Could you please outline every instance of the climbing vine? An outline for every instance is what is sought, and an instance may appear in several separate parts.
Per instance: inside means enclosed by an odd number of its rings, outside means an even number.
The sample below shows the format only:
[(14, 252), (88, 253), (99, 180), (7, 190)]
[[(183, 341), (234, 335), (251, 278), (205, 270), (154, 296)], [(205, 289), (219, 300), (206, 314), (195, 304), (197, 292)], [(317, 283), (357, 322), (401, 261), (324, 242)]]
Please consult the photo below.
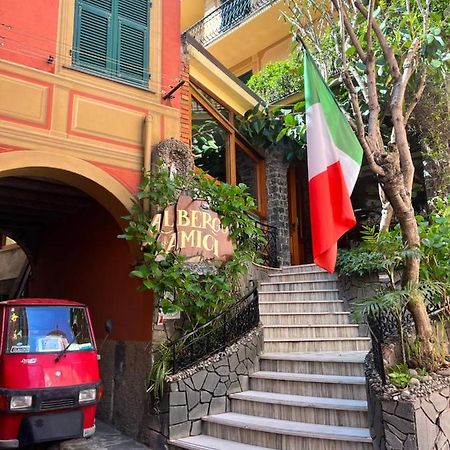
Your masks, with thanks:
[[(208, 321), (239, 296), (239, 281), (246, 272), (249, 262), (255, 260), (257, 249), (264, 239), (252, 216), (252, 212), (256, 209), (255, 203), (244, 184), (234, 185), (219, 183), (203, 173), (174, 174), (159, 166), (159, 170), (145, 173), (131, 215), (126, 218), (128, 225), (120, 237), (138, 243), (142, 251), (142, 259), (129, 274), (141, 280), (140, 291), (152, 290), (156, 295), (158, 305), (165, 313), (180, 312), (184, 320), (182, 325), (183, 331), (187, 332)], [(234, 248), (233, 256), (225, 261), (204, 261), (199, 265), (188, 264), (186, 259), (177, 248), (167, 251), (159, 240), (160, 229), (151, 222), (154, 215), (163, 212), (166, 207), (175, 203), (180, 194), (187, 194), (193, 198), (207, 201), (210, 208), (221, 216), (221, 226), (228, 229)], [(143, 205), (152, 205), (147, 210)]]

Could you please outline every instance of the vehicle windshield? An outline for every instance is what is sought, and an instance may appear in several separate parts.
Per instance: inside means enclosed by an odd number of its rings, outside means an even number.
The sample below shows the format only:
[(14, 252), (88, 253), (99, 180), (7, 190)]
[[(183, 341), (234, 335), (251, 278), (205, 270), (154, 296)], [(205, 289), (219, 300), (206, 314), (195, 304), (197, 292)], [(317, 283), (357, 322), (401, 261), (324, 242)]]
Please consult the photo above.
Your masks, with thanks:
[(8, 308), (8, 329), (6, 353), (40, 353), (59, 352), (68, 347), (67, 351), (73, 351), (92, 350), (94, 347), (85, 308), (81, 307), (53, 306), (20, 306)]

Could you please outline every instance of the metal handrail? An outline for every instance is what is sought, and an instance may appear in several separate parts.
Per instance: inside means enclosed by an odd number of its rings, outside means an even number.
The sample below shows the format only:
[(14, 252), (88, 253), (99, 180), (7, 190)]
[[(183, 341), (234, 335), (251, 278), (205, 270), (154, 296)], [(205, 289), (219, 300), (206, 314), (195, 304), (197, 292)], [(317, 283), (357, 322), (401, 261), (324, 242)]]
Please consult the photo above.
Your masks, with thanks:
[(277, 227), (269, 225), (267, 223), (256, 221), (256, 225), (261, 229), (265, 239), (265, 243), (261, 243), (256, 240), (254, 242), (255, 250), (257, 254), (262, 260), (263, 265), (274, 268), (279, 267), (278, 255), (277, 246), (277, 239), (278, 231)]
[[(372, 347), (374, 359), (374, 365), (376, 370), (380, 376), (383, 386), (387, 383), (388, 379), (385, 368), (382, 348), (383, 344), (387, 343), (393, 338), (398, 338), (398, 327), (397, 320), (392, 313), (379, 313), (368, 317), (367, 323), (369, 330), (372, 343)], [(450, 309), (450, 304), (447, 300), (443, 306), (427, 303), (427, 311), (432, 321), (438, 320), (441, 314), (449, 313)], [(404, 332), (413, 332), (414, 325), (411, 313), (405, 309), (401, 319), (401, 326)]]
[(278, 0), (228, 0), (203, 18), (186, 31), (186, 34), (194, 38), (205, 47), (224, 34), (237, 26), (264, 8)]
[(255, 286), (251, 291), (237, 302), (227, 308), (210, 321), (174, 341), (170, 343), (172, 374), (195, 364), (199, 361), (217, 353), (233, 343), (253, 328), (259, 325), (259, 320), (258, 291)]

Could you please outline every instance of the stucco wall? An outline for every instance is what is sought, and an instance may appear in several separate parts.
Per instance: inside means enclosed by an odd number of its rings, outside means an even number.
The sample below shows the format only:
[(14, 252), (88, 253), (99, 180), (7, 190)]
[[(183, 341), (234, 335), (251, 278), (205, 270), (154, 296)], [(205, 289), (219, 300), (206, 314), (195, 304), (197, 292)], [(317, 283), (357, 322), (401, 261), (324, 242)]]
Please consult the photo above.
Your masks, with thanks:
[(151, 340), (152, 298), (150, 294), (137, 292), (138, 280), (129, 277), (132, 262), (127, 242), (116, 237), (122, 232), (112, 216), (97, 204), (65, 219), (47, 231), (42, 241), (30, 284), (30, 296), (35, 297), (66, 298), (84, 303), (89, 307), (97, 340), (101, 340), (105, 336), (104, 325), (106, 319), (112, 319), (114, 328), (110, 339), (129, 341), (147, 341)]

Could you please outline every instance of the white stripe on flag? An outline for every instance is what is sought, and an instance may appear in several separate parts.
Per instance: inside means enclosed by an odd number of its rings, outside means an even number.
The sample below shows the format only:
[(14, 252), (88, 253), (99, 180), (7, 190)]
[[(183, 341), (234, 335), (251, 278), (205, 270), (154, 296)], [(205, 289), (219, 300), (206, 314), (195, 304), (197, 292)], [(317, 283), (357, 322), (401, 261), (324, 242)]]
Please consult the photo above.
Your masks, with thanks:
[(325, 117), (320, 103), (314, 103), (307, 111), (307, 134), (308, 156), (308, 178), (310, 180), (317, 175), (327, 170), (328, 166), (340, 161), (342, 170), (349, 195), (351, 194), (359, 174), (360, 166), (354, 159), (350, 157), (343, 151), (336, 147), (329, 131)]

